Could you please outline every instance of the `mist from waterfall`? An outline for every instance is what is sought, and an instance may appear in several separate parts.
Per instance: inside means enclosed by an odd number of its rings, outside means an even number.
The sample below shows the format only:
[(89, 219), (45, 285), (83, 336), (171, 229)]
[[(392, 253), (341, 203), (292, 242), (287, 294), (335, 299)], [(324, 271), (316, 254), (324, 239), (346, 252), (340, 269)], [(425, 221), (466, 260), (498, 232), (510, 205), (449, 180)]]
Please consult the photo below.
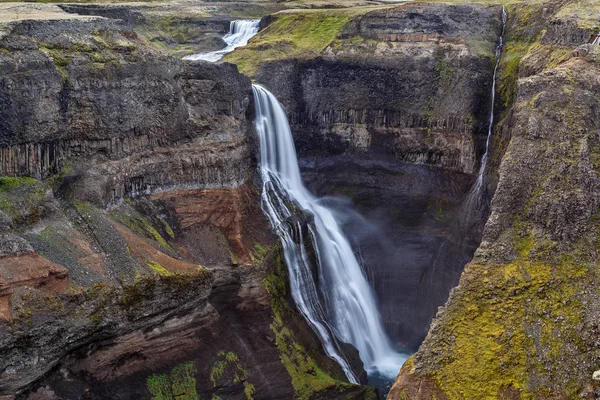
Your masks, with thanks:
[[(288, 266), (291, 291), (298, 308), (319, 336), (326, 353), (340, 365), (350, 382), (358, 384), (358, 380), (340, 347), (340, 343), (349, 343), (356, 347), (369, 375), (381, 375), (393, 380), (407, 357), (394, 348), (383, 327), (374, 294), (358, 261), (332, 210), (322, 200), (312, 195), (303, 184), (290, 128), (285, 112), (275, 97), (262, 86), (253, 85), (256, 112), (255, 123), (260, 142), (260, 169), (263, 182), (262, 207), (275, 231), (281, 239), (284, 255)], [(311, 263), (311, 254), (317, 260), (317, 273), (315, 277)]]
[(230, 31), (223, 38), (227, 46), (224, 48), (216, 51), (204, 53), (200, 53), (184, 57), (185, 60), (203, 60), (213, 62), (219, 61), (224, 55), (231, 52), (238, 47), (245, 46), (250, 38), (257, 34), (259, 30), (260, 20), (236, 20), (230, 22)]

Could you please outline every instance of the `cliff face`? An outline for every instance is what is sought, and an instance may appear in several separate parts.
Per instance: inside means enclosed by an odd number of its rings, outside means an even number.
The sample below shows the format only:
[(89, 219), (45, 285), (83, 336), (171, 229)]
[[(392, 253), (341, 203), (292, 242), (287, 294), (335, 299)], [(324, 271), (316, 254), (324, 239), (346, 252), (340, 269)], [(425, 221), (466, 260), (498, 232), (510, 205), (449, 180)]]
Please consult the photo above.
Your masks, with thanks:
[(229, 64), (185, 63), (156, 50), (124, 20), (70, 15), (51, 5), (21, 5), (18, 12), (29, 12), (6, 23), (0, 21), (0, 300), (0, 397), (43, 400), (85, 398), (218, 398), (245, 399), (374, 398), (374, 389), (346, 383), (342, 371), (323, 354), (318, 339), (297, 313), (286, 291), (286, 275), (251, 181), (253, 167), (250, 81)]
[[(277, 95), (287, 109), (305, 180), (311, 189), (319, 194), (350, 197), (372, 226), (348, 226), (348, 231), (361, 246), (361, 253), (372, 270), (383, 317), (390, 333), (396, 341), (415, 347), (420, 343), (438, 306), (444, 303), (451, 288), (456, 284), (463, 266), (470, 260), (480, 238), (482, 221), (465, 221), (461, 208), (477, 171), (487, 132), (495, 46), (502, 30), (501, 7), (463, 4), (411, 3), (377, 10), (367, 9), (280, 13), (263, 20), (265, 27), (246, 47), (228, 56)], [(383, 247), (373, 241), (373, 235), (384, 237)]]
[(470, 174), (475, 171), (474, 136), (485, 133), (489, 107), (484, 95), (489, 93), (493, 60), (493, 47), (500, 34), (499, 7), (489, 8), (473, 5), (452, 6), (416, 3), (393, 8), (373, 11), (349, 19), (332, 42), (323, 52), (323, 57), (311, 62), (263, 63), (255, 76), (257, 80), (267, 82), (267, 76), (278, 78), (268, 82), (290, 109), (290, 118), (299, 131), (296, 135), (301, 154), (353, 154), (408, 163), (429, 165)]
[(511, 106), (496, 133), (505, 133), (495, 145), (506, 150), (498, 167), (498, 183), (482, 242), (473, 261), (465, 268), (460, 283), (434, 321), (425, 342), (404, 367), (388, 399), (449, 399), (482, 398), (514, 399), (551, 398), (556, 399), (599, 398), (600, 386), (593, 376), (599, 365), (597, 295), (599, 177), (598, 172), (599, 49), (591, 43), (597, 34), (595, 22), (589, 17), (600, 11), (595, 3), (577, 2), (572, 4), (550, 3), (539, 6), (519, 4), (509, 7), (510, 20), (506, 53), (503, 58), (501, 94), (505, 103)]
[[(119, 22), (97, 18), (94, 23), (78, 20), (63, 20), (32, 23), (23, 22), (11, 28), (9, 33), (3, 36), (1, 45), (5, 50), (0, 57), (0, 68), (3, 74), (0, 96), (3, 100), (0, 112), (1, 128), (0, 175), (27, 175), (38, 178), (46, 178), (59, 173), (66, 165), (80, 176), (77, 191), (85, 193), (86, 199), (100, 205), (119, 201), (122, 197), (162, 190), (168, 187), (238, 187), (248, 176), (249, 160), (246, 136), (247, 125), (245, 114), (250, 99), (249, 80), (236, 73), (233, 65), (199, 65), (187, 64), (157, 52), (147, 45), (135, 32), (120, 26)], [(66, 35), (64, 23), (76, 33)]]

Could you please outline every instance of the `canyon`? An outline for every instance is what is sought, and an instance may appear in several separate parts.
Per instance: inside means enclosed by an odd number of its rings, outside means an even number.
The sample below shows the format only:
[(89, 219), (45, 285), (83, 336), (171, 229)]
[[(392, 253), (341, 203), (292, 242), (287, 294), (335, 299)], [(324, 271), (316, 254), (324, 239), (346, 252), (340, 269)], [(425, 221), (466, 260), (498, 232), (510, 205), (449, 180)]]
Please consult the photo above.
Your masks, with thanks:
[[(552, 0), (536, 2), (409, 2), (394, 4), (367, 1), (110, 3), (0, 3), (0, 395), (0, 399), (380, 399), (592, 399), (600, 397), (598, 334), (598, 163), (600, 71), (600, 5), (592, 0)], [(335, 217), (370, 285), (384, 332), (395, 351), (411, 354), (394, 383), (374, 380), (359, 342), (337, 344), (346, 363), (337, 361), (299, 303), (282, 234), (265, 213), (264, 170), (252, 83), (259, 83), (279, 101), (286, 113), (303, 184)], [(222, 50), (232, 20), (257, 19), (258, 33), (215, 64), (190, 55)], [(306, 239), (318, 213), (299, 201), (281, 201), (281, 209), (293, 210), (280, 226), (298, 226), (290, 241)], [(475, 208), (468, 202), (485, 154), (487, 159)], [(503, 35), (504, 45), (495, 76), (496, 48)], [(304, 249), (311, 260), (319, 257), (319, 245)], [(318, 277), (320, 264), (306, 270)]]

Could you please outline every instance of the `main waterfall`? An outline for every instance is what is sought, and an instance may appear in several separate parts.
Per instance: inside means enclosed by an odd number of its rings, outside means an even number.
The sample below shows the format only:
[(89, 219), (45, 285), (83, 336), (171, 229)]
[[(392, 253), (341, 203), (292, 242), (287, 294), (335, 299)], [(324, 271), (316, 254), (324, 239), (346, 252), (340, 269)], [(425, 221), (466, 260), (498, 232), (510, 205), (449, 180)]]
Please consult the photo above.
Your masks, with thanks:
[[(339, 363), (351, 383), (359, 383), (340, 347), (340, 342), (350, 343), (357, 348), (368, 374), (378, 374), (394, 379), (406, 357), (395, 350), (383, 328), (374, 295), (348, 241), (330, 209), (308, 191), (303, 184), (300, 173), (295, 148), (286, 114), (274, 95), (259, 85), (253, 85), (256, 113), (255, 123), (260, 142), (260, 167), (263, 183), (262, 206), (270, 221), (271, 225), (281, 239), (284, 255), (288, 266), (292, 295), (300, 311), (312, 326), (320, 338), (327, 354)], [(310, 260), (310, 248), (305, 241), (302, 222), (293, 218), (294, 209), (300, 209), (307, 217), (309, 237), (317, 259), (318, 281), (313, 275)]]

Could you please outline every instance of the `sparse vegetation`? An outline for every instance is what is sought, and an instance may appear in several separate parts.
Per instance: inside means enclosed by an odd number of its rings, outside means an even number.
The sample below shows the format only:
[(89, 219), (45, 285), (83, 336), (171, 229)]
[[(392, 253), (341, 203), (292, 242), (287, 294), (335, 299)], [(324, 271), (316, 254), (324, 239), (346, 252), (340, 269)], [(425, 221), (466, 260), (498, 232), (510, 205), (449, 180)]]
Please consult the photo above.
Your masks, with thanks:
[[(172, 248), (161, 234), (148, 219), (140, 215), (130, 214), (118, 211), (114, 211), (110, 213), (112, 219), (124, 225), (140, 236), (154, 241), (164, 248), (166, 250), (175, 253), (174, 249)], [(169, 226), (167, 232), (173, 233)], [(166, 223), (165, 227), (169, 225)]]
[[(231, 352), (220, 351), (217, 355), (218, 359), (213, 365), (210, 372), (210, 379), (214, 388), (219, 388), (222, 381), (231, 379), (234, 383), (242, 383), (244, 388), (244, 393), (247, 400), (254, 400), (253, 396), (255, 392), (255, 386), (248, 381), (248, 371), (242, 367), (239, 357), (235, 353)], [(213, 398), (220, 398), (219, 394), (213, 394)]]
[(237, 64), (240, 71), (250, 76), (254, 75), (262, 62), (283, 59), (309, 59), (319, 56), (326, 47), (331, 44), (349, 19), (374, 8), (354, 8), (352, 9), (320, 10), (308, 10), (288, 12), (281, 12), (273, 15), (274, 20), (256, 36), (252, 38), (247, 46), (237, 49), (226, 56), (225, 60)]
[(169, 376), (164, 374), (156, 374), (152, 375), (147, 378), (147, 387), (152, 396), (152, 400), (198, 400), (199, 398), (196, 389), (196, 381), (195, 376), (197, 369), (194, 363), (190, 362), (178, 366), (174, 368)]
[(30, 225), (38, 221), (41, 215), (40, 207), (43, 200), (46, 189), (45, 185), (41, 182), (33, 178), (27, 177), (6, 177), (0, 176), (0, 209), (12, 218), (15, 225)]

